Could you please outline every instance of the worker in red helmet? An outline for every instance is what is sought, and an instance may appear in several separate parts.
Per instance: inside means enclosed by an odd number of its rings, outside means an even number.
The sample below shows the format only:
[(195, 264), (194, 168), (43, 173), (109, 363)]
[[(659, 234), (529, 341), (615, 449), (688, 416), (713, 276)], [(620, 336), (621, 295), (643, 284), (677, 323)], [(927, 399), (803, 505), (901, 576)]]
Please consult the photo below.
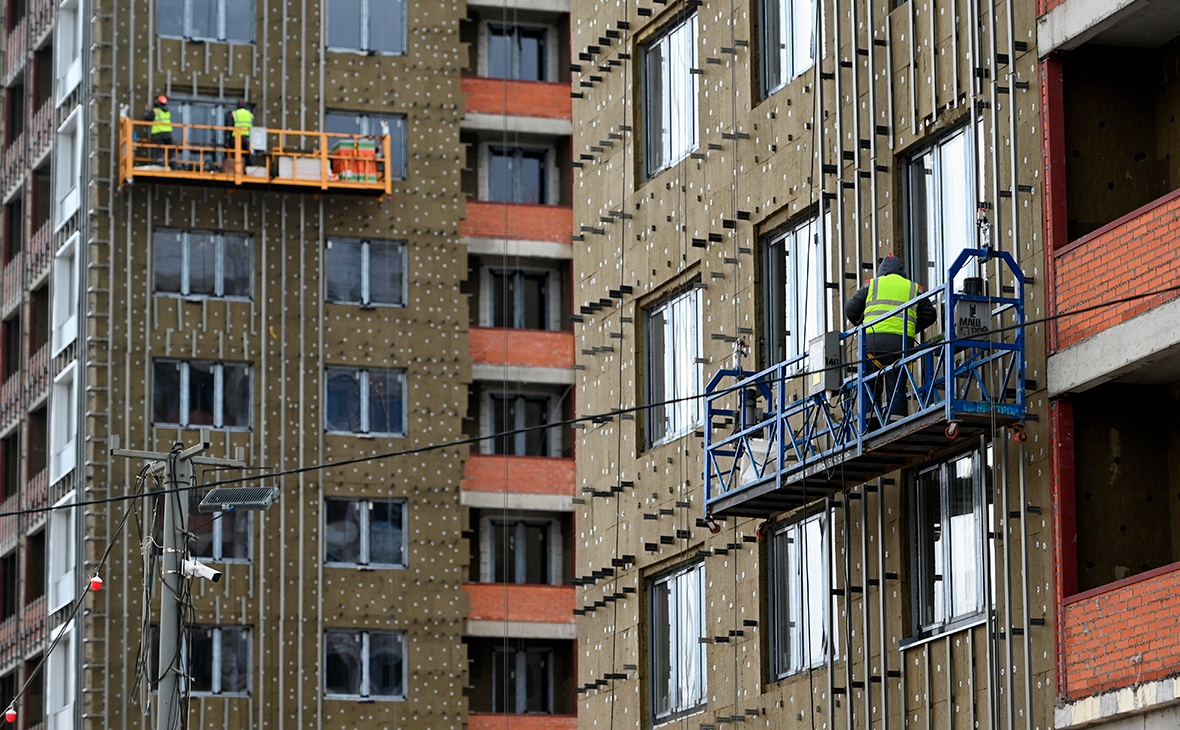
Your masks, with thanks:
[(155, 150), (156, 165), (164, 165), (167, 158), (166, 147), (173, 144), (173, 140), (171, 116), (168, 106), (168, 99), (161, 94), (155, 100), (154, 106), (145, 111), (143, 119), (152, 123), (150, 130), (150, 138)]
[[(876, 276), (869, 280), (845, 304), (846, 318), (855, 325), (868, 322), (865, 332), (865, 348), (869, 362), (865, 364), (867, 372), (871, 373), (888, 368), (914, 347), (916, 335), (937, 321), (937, 311), (929, 299), (924, 299), (914, 305), (884, 317), (890, 311), (918, 297), (924, 289), (903, 275), (903, 266), (899, 260), (890, 255), (879, 262)], [(908, 414), (905, 381), (899, 382), (901, 368), (892, 368), (876, 379), (873, 388), (877, 408), (883, 411), (888, 406), (885, 416), (886, 421), (900, 420)]]

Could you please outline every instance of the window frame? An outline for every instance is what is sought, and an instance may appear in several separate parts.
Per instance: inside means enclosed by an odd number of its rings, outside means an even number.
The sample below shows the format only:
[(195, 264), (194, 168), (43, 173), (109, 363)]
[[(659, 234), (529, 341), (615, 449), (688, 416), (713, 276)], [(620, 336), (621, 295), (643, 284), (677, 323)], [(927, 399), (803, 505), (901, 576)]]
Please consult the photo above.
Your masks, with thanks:
[[(324, 277), (324, 299), (326, 303), (357, 306), (364, 308), (386, 307), (405, 308), (407, 298), (407, 275), (408, 257), (406, 241), (401, 240), (364, 238), (355, 238), (332, 236), (325, 240), (324, 259), (326, 269), (328, 266), (327, 259), (334, 243), (359, 243), (361, 247), (360, 289), (361, 299), (357, 301), (330, 298), (327, 286), (327, 276)], [(395, 248), (401, 261), (400, 302), (384, 302), (372, 300), (372, 249), (374, 243)]]
[[(253, 633), (251, 625), (219, 624), (196, 624), (184, 628), (182, 634), (181, 665), (185, 673), (180, 679), (181, 692), (196, 697), (250, 697), (254, 673), (252, 669), (253, 653)], [(222, 631), (243, 631), (246, 639), (243, 644), (246, 654), (244, 665), (246, 670), (245, 691), (225, 691), (220, 688), (222, 676), (223, 652)], [(189, 667), (194, 665), (190, 636), (193, 631), (212, 631), (211, 650), (209, 660), (212, 665), (210, 669), (211, 689), (207, 690), (192, 689)], [(159, 652), (159, 623), (152, 623), (149, 658), (153, 676), (159, 676), (158, 660)], [(151, 693), (158, 694), (158, 682), (151, 683)]]
[[(759, 0), (757, 11), (759, 42), (759, 88), (762, 99), (766, 99), (789, 84), (804, 73), (814, 67), (818, 43), (814, 39), (816, 0)], [(810, 4), (810, 16), (813, 21), (809, 24), (810, 60), (806, 65), (798, 65), (797, 48), (799, 39), (796, 32), (803, 26), (798, 25), (798, 5), (802, 3)], [(768, 17), (771, 6), (777, 6), (780, 24), (772, 24)], [(786, 62), (782, 56), (774, 57), (770, 51), (774, 45), (781, 45)], [(773, 80), (772, 64), (776, 59), (779, 63), (778, 78)], [(790, 18), (789, 29), (782, 28), (782, 18)], [(781, 44), (776, 42), (780, 37), (779, 31), (784, 31)]]
[[(253, 235), (247, 232), (227, 231), (216, 231), (161, 227), (153, 229), (152, 254), (152, 296), (198, 300), (208, 299), (231, 301), (252, 301), (254, 290), (254, 254)], [(181, 235), (181, 292), (156, 290), (158, 245), (155, 237), (161, 233), (172, 233)], [(214, 235), (215, 256), (214, 271), (214, 294), (192, 293), (191, 253), (192, 239), (193, 234)], [(247, 245), (250, 264), (250, 270), (247, 280), (248, 292), (244, 295), (225, 295), (225, 284), (226, 246), (228, 237), (241, 237)]]
[[(554, 663), (555, 651), (550, 647), (516, 646), (494, 646), (493, 653), (492, 688), (493, 712), (507, 714), (550, 715), (554, 713), (554, 682), (555, 678)], [(538, 711), (530, 711), (527, 707), (527, 661), (529, 654), (541, 654), (547, 657), (547, 696), (545, 700), (546, 709)], [(512, 696), (512, 709), (498, 706), (506, 696), (502, 686), (506, 679), (499, 676), (507, 667), (505, 654), (514, 656), (515, 686)]]
[[(193, 557), (206, 561), (227, 564), (248, 564), (252, 563), (253, 523), (252, 511), (232, 510), (232, 512), (218, 511), (211, 513), (198, 513), (196, 508), (204, 494), (194, 494), (190, 501), (189, 525), (194, 514), (200, 514), (204, 517), (208, 517), (212, 526), (211, 547), (210, 555), (200, 555), (193, 553)], [(231, 516), (237, 519), (246, 519), (246, 558), (226, 557), (224, 543), (234, 541), (226, 539), (226, 516)], [(231, 537), (236, 533), (230, 531)]]
[[(671, 403), (666, 402), (703, 392), (704, 377), (701, 333), (703, 316), (699, 282), (694, 282), (643, 308), (644, 375), (643, 380), (645, 439), (645, 447), (649, 449), (674, 441), (692, 432), (695, 427), (703, 422), (704, 410), (701, 398)], [(684, 299), (691, 299), (692, 320), (690, 324), (690, 351), (687, 358), (673, 358), (670, 353), (679, 352), (674, 333), (680, 326), (673, 323), (664, 326), (673, 330), (673, 342), (669, 343), (661, 333), (661, 356), (658, 369), (663, 373), (676, 372), (682, 368), (691, 369), (692, 374), (691, 393), (677, 393), (675, 384), (666, 378), (663, 382), (663, 392), (656, 394), (652, 378), (656, 368), (653, 316), (664, 311)], [(657, 416), (663, 419), (659, 437), (653, 437)], [(668, 416), (668, 409), (679, 409), (678, 418)], [(673, 422), (680, 419), (687, 421), (676, 429)]]
[[(763, 319), (766, 365), (790, 361), (807, 353), (809, 341), (832, 329), (831, 314), (826, 286), (827, 266), (824, 243), (831, 216), (825, 213), (822, 230), (819, 216), (813, 214), (778, 228), (762, 238), (762, 273)], [(817, 305), (814, 312), (808, 311), (807, 300), (812, 296)], [(805, 249), (808, 255), (805, 264), (800, 268), (801, 254)], [(812, 239), (808, 242), (803, 237), (808, 232)], [(808, 286), (800, 286), (806, 278)]]
[[(505, 145), (494, 142), (484, 142), (480, 144), (481, 172), (479, 183), (480, 200), (518, 205), (541, 205), (552, 206), (557, 205), (560, 198), (560, 172), (557, 166), (556, 146), (551, 145), (526, 143)], [(517, 199), (518, 185), (517, 180), (512, 181), (512, 199), (502, 200), (493, 198), (493, 190), (501, 187), (493, 184), (492, 163), (497, 150), (510, 150), (514, 152), (512, 159), (520, 159), (527, 155), (534, 156), (538, 154), (543, 156), (541, 167), (542, 177), (538, 202)]]
[[(326, 10), (327, 24), (324, 34), (324, 46), (327, 52), (342, 53), (360, 53), (368, 55), (399, 56), (407, 56), (408, 48), (407, 10), (405, 0), (390, 0), (400, 6), (401, 21), (400, 50), (389, 51), (373, 49), (369, 47), (372, 41), (371, 24), (372, 11), (371, 7), (374, 0), (357, 0), (361, 6), (360, 21), (361, 48), (356, 48), (330, 45), (329, 41), (331, 34), (330, 24), (333, 17), (339, 17), (343, 13)], [(331, 0), (326, 0), (325, 6), (331, 6)]]
[[(249, 39), (231, 39), (226, 37), (231, 25), (228, 16), (228, 4), (242, 0), (178, 0), (183, 6), (182, 10), (184, 31), (181, 35), (174, 35), (160, 32), (160, 17), (162, 17), (157, 0), (157, 6), (156, 35), (161, 38), (192, 41), (223, 43), (231, 45), (253, 45), (256, 41), (257, 19), (257, 9), (253, 0), (249, 0), (252, 10), (250, 14), (251, 20)], [(199, 2), (215, 3), (217, 7), (217, 29), (218, 37), (195, 35), (192, 31), (194, 25), (193, 20), (194, 4)]]
[(55, 483), (75, 468), (77, 462), (78, 416), (77, 410), (78, 398), (77, 360), (71, 362), (55, 376), (51, 389), (49, 405), (48, 461), (50, 484)]
[[(44, 727), (50, 730), (62, 730), (73, 727), (74, 709), (77, 702), (76, 692), (78, 683), (78, 666), (75, 645), (74, 623), (72, 620), (52, 630), (52, 640), (57, 642), (46, 659), (45, 668), (45, 706)], [(60, 722), (59, 718), (68, 719)]]
[[(483, 20), (480, 24), (480, 46), (482, 50), (479, 54), (477, 72), (481, 77), (515, 81), (523, 81), (543, 83), (552, 83), (557, 77), (558, 68), (557, 55), (557, 44), (553, 42), (557, 35), (557, 29), (552, 25), (539, 22), (501, 22), (497, 20)], [(491, 53), (491, 39), (495, 28), (506, 28), (541, 34), (541, 56), (544, 79), (522, 79), (519, 75), (519, 52), (515, 59), (509, 59), (514, 68), (511, 75), (506, 77), (493, 76), (494, 71)]]
[[(488, 583), (505, 584), (505, 582), (496, 580), (494, 554), (498, 550), (493, 527), (497, 524), (512, 524), (518, 533), (515, 537), (518, 545), (527, 544), (521, 541), (519, 532), (530, 526), (544, 526), (547, 534), (546, 572), (548, 573), (548, 582), (541, 584), (530, 584), (515, 580), (509, 585), (562, 585), (562, 540), (561, 523), (558, 518), (535, 514), (534, 516), (505, 518), (488, 515), (482, 516), (480, 522), (480, 574), (481, 582)], [(514, 570), (519, 577), (523, 561), (527, 573), (527, 548), (517, 550), (513, 556)]]
[[(995, 528), (994, 499), (992, 493), (992, 447), (990, 443), (982, 451), (977, 445), (943, 458), (907, 475), (910, 509), (910, 563), (912, 568), (913, 638), (909, 643), (934, 636), (950, 633), (983, 620), (986, 612), (986, 585), (989, 580), (994, 585), (994, 540)], [(962, 579), (961, 568), (951, 554), (953, 538), (943, 539), (939, 558), (944, 569), (942, 574), (934, 573), (930, 582), (925, 577), (938, 567), (925, 549), (932, 525), (927, 520), (921, 493), (925, 476), (938, 473), (940, 534), (944, 537), (954, 532), (954, 524), (950, 520), (948, 495), (950, 483), (951, 466), (971, 458), (972, 521), (976, 538), (985, 538), (987, 550), (977, 549), (983, 540), (968, 540), (976, 549), (972, 552), (971, 569), (975, 573), (974, 608), (956, 613), (954, 607), (956, 583)], [(927, 606), (937, 601), (937, 593), (932, 586), (935, 581), (942, 581), (942, 612), (926, 616)]]
[[(192, 429), (206, 428), (223, 431), (247, 432), (253, 428), (253, 399), (254, 395), (253, 370), (251, 363), (234, 361), (164, 358), (153, 358), (152, 383), (153, 404), (152, 423), (153, 427)], [(214, 382), (213, 425), (192, 424), (188, 422), (191, 411), (191, 405), (189, 401), (190, 381), (189, 367), (195, 363), (210, 365), (213, 369)], [(178, 414), (183, 422), (177, 423), (155, 421), (155, 409), (156, 383), (155, 368), (157, 364), (174, 364), (180, 364), (179, 403)], [(239, 367), (243, 368), (247, 377), (248, 391), (245, 404), (247, 419), (247, 424), (243, 426), (223, 426), (225, 406), (225, 393), (224, 370), (225, 366)]]
[(57, 129), (53, 157), (53, 189), (54, 231), (60, 230), (80, 208), (80, 182), (82, 174), (82, 148), (84, 136), (79, 129), (80, 107), (75, 107)]
[[(342, 109), (326, 109), (324, 113), (324, 123), (322, 128), (327, 131), (331, 116), (355, 118), (358, 126), (357, 136), (381, 138), (382, 134), (380, 123), (384, 121), (390, 124), (389, 134), (391, 146), (390, 153), (396, 160), (388, 160), (378, 155), (377, 161), (384, 164), (386, 173), (391, 180), (404, 181), (408, 179), (408, 165), (407, 144), (408, 120), (407, 115), (399, 113), (374, 114)], [(333, 135), (355, 134), (351, 132), (328, 132), (329, 138)], [(397, 162), (397, 170), (390, 170), (392, 162)], [(372, 122), (376, 122), (375, 130)], [(378, 152), (383, 152), (379, 147)]]
[[(544, 329), (535, 331), (561, 331), (560, 311), (561, 283), (560, 272), (554, 269), (524, 266), (513, 268), (492, 265), (481, 268), (480, 326), (510, 329), (529, 329), (521, 326), (524, 320), (523, 313), (527, 304), (524, 298), (523, 280), (532, 277), (544, 277), (544, 300), (541, 307), (545, 315), (546, 325)], [(493, 294), (496, 276), (506, 277), (511, 276), (515, 287), (513, 298), (512, 324), (496, 323), (496, 312)]]
[[(327, 634), (361, 635), (362, 641), (361, 657), (362, 663), (362, 673), (361, 684), (364, 691), (360, 694), (331, 693), (325, 684), (323, 689), (324, 699), (376, 701), (405, 701), (408, 696), (408, 668), (406, 632), (398, 630), (390, 631), (372, 631), (330, 627), (323, 627), (324, 665), (328, 665), (328, 653), (330, 646)], [(370, 674), (372, 661), (371, 648), (371, 637), (375, 634), (387, 634), (400, 639), (401, 663), (400, 694), (386, 695), (374, 695), (369, 691), (371, 687)], [(327, 672), (325, 672), (325, 683), (327, 679)]]
[[(648, 179), (677, 164), (699, 147), (700, 139), (699, 103), (700, 85), (695, 72), (697, 68), (699, 33), (698, 14), (694, 12), (664, 27), (643, 42), (640, 48), (641, 112), (643, 135), (643, 178)], [(691, 96), (689, 128), (676, 130), (685, 134), (687, 140), (680, 149), (672, 149), (671, 140), (665, 146), (664, 133), (666, 129), (654, 119), (649, 91), (653, 86), (650, 58), (652, 48), (671, 41), (672, 37), (683, 28), (692, 26), (689, 40), (691, 56), (685, 63), (689, 78), (684, 91), (686, 96)], [(661, 90), (660, 108), (676, 109), (683, 105), (676, 103), (675, 91), (669, 91), (667, 100)], [(668, 67), (668, 76), (661, 75), (660, 90), (671, 88), (668, 80), (677, 69)], [(657, 147), (659, 141), (659, 157), (653, 154)]]
[[(325, 432), (330, 435), (373, 437), (402, 438), (408, 434), (408, 404), (407, 391), (408, 385), (407, 370), (399, 368), (363, 368), (330, 365), (325, 367), (324, 387), (325, 391)], [(380, 432), (370, 430), (371, 415), (369, 410), (371, 383), (371, 374), (374, 370), (399, 375), (401, 390), (400, 405), (400, 431)], [(327, 420), (331, 403), (328, 390), (331, 373), (353, 373), (360, 385), (358, 398), (360, 407), (359, 422), (360, 431), (330, 429)]]
[(54, 504), (47, 521), (47, 609), (50, 614), (72, 603), (77, 598), (78, 592), (77, 580), (76, 519), (77, 507), (70, 507), (75, 502), (75, 490), (71, 490)]
[(79, 281), (78, 248), (81, 233), (74, 231), (55, 253), (52, 269), (51, 336), (51, 355), (56, 356), (77, 339), (78, 325), (79, 296), (78, 287)]
[[(708, 667), (706, 645), (698, 640), (704, 636), (707, 629), (704, 560), (694, 560), (679, 565), (652, 576), (646, 582), (647, 595), (646, 618), (648, 658), (648, 696), (650, 711), (650, 724), (654, 726), (698, 713), (704, 710), (708, 702), (708, 686), (707, 679)], [(671, 651), (673, 644), (680, 644), (680, 648), (692, 648), (699, 653), (699, 688), (688, 688), (699, 693), (699, 701), (681, 705), (679, 698), (672, 700), (672, 707), (662, 713), (658, 708), (656, 678), (660, 676), (657, 664), (662, 658), (656, 642), (662, 638), (656, 634), (657, 628), (662, 630), (666, 626), (669, 645), (666, 649), (669, 681), (677, 685), (681, 684), (680, 672), (686, 669), (684, 662), (676, 660)], [(680, 633), (679, 625), (673, 626), (673, 616), (660, 617), (656, 615), (655, 597), (659, 586), (680, 581), (691, 573), (698, 573), (697, 584), (699, 617), (698, 636), (692, 637), (672, 636)]]
[[(324, 496), (323, 520), (324, 548), (323, 563), (325, 567), (339, 567), (369, 569), (405, 569), (408, 564), (408, 549), (406, 536), (408, 527), (408, 512), (407, 501), (403, 499), (385, 499), (357, 498), (334, 496)], [(358, 513), (362, 516), (358, 529), (357, 540), (359, 561), (353, 562), (330, 559), (327, 553), (328, 511), (327, 502), (355, 503), (359, 505)], [(378, 503), (398, 506), (400, 511), (401, 541), (401, 558), (399, 563), (375, 563), (370, 560), (372, 548), (369, 538), (371, 534), (370, 515), (373, 505)]]
[[(968, 123), (963, 123), (941, 135), (935, 140), (912, 151), (903, 157), (904, 234), (908, 261), (912, 279), (927, 290), (946, 284), (945, 278), (950, 264), (961, 250), (977, 246), (976, 209), (975, 197), (978, 169), (974, 145), (975, 134)], [(961, 175), (955, 175), (963, 184), (963, 206), (960, 234), (948, 233), (947, 217), (942, 213), (947, 206), (944, 173), (944, 154), (949, 144), (958, 140), (963, 139), (965, 167)], [(919, 160), (933, 154), (930, 174), (933, 178), (934, 192), (933, 208), (920, 222), (915, 219), (919, 215), (914, 178)], [(964, 241), (962, 246), (948, 248), (947, 239)], [(964, 270), (955, 280), (959, 283), (972, 272)], [(926, 235), (922, 235), (918, 232), (919, 222), (927, 227)], [(931, 234), (935, 237), (933, 243), (924, 239)]]
[[(484, 416), (481, 418), (484, 434), (490, 437), (481, 441), (480, 452), (493, 455), (520, 456), (539, 458), (560, 458), (563, 452), (561, 427), (553, 424), (562, 420), (559, 412), (560, 398), (555, 394), (538, 391), (525, 391), (513, 392), (487, 391), (482, 394)], [(541, 426), (545, 426), (543, 443), (544, 447), (542, 454), (528, 454), (527, 441), (529, 432), (516, 433), (511, 436), (514, 442), (512, 450), (499, 451), (497, 434), (501, 433), (500, 426), (496, 418), (496, 401), (516, 401), (517, 413), (513, 427), (503, 432), (534, 428), (527, 423), (527, 412), (519, 407), (529, 401), (545, 401), (546, 422), (535, 426), (539, 431)]]
[[(838, 631), (835, 624), (839, 612), (831, 595), (831, 578), (833, 571), (834, 512), (826, 499), (821, 508), (810, 510), (800, 517), (776, 525), (767, 544), (769, 637), (770, 651), (770, 682), (775, 682), (827, 665), (830, 641), (833, 655), (838, 641)], [(807, 657), (811, 650), (805, 640), (807, 628), (796, 624), (789, 627), (791, 646), (803, 646), (798, 662), (792, 657), (791, 663), (784, 665), (782, 659), (784, 638), (780, 619), (785, 609), (787, 617), (802, 616), (805, 621), (818, 621), (820, 647), (816, 656)], [(796, 540), (802, 534), (805, 540), (801, 545), (812, 545), (806, 550), (819, 549), (818, 567), (811, 563), (812, 558), (807, 558), (807, 565), (789, 566), (790, 555), (782, 555), (783, 547), (779, 541), (789, 534)], [(784, 569), (790, 571), (791, 592), (785, 599), (780, 593), (778, 574)], [(819, 533), (815, 541), (808, 539), (807, 525), (819, 523)], [(812, 586), (809, 574), (818, 569), (822, 577), (818, 585)], [(822, 609), (818, 617), (808, 613), (817, 602)], [(805, 585), (807, 590), (817, 591), (818, 600), (810, 594), (806, 596), (812, 606), (804, 598)], [(833, 634), (827, 635), (830, 621)]]

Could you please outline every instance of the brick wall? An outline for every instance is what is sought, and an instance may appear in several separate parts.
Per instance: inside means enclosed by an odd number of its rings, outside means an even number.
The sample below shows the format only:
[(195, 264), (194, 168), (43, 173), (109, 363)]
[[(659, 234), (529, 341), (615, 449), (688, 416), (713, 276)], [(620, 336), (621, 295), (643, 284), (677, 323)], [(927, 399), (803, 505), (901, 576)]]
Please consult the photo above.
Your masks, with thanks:
[(473, 363), (486, 364), (560, 368), (569, 369), (574, 365), (574, 343), (572, 331), (546, 331), (498, 328), (480, 328), (472, 327), (469, 332), (470, 352)]
[(468, 730), (504, 730), (508, 727), (512, 730), (577, 730), (577, 717), (573, 715), (517, 715), (482, 713), (470, 713), (467, 725)]
[(566, 83), (554, 83), (496, 79), (469, 76), (461, 78), (461, 91), (465, 98), (467, 113), (501, 114), (571, 120), (570, 84)]
[(473, 455), (466, 461), (462, 489), (469, 491), (485, 492), (559, 495), (574, 496), (575, 464), (573, 458), (562, 458), (492, 455)]
[(1038, 0), (1037, 5), (1037, 11), (1038, 15), (1042, 15), (1050, 11), (1056, 7), (1064, 4), (1069, 0)]
[[(1074, 310), (1129, 296), (1180, 284), (1180, 246), (1175, 242), (1180, 234), (1180, 191), (1175, 191), (1060, 249), (1055, 257), (1055, 303), (1057, 312), (1065, 315)], [(1058, 319), (1052, 349), (1062, 349), (1146, 311), (1177, 296), (1177, 291)]]
[(1083, 594), (1069, 602), (1064, 608), (1061, 627), (1063, 650), (1061, 685), (1063, 696), (1074, 699), (1173, 675), (1180, 666), (1180, 563), (1168, 566)]
[(573, 218), (572, 207), (479, 201), (469, 200), (466, 204), (466, 218), (460, 223), (460, 234), (467, 237), (543, 241), (569, 242), (573, 229)]
[(524, 621), (547, 623), (574, 623), (573, 609), (575, 596), (573, 586), (516, 585), (510, 584), (466, 584), (462, 587), (470, 596), (470, 608), (468, 616), (469, 620)]

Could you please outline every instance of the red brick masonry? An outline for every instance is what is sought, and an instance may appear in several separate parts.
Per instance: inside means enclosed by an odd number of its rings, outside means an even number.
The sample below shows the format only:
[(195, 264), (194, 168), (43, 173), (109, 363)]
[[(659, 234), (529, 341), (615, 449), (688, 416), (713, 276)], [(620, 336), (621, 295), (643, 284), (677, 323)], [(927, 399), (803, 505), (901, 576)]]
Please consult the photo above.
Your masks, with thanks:
[(575, 483), (575, 463), (573, 458), (562, 458), (492, 455), (472, 455), (466, 463), (461, 488), (466, 491), (483, 492), (558, 495), (573, 496)]
[(468, 730), (504, 730), (508, 727), (512, 730), (577, 730), (577, 717), (573, 715), (514, 715), (483, 713), (469, 713), (467, 726)]
[(522, 585), (508, 584), (481, 584), (466, 584), (462, 587), (469, 595), (470, 601), (469, 620), (515, 621), (550, 623), (575, 623), (573, 611), (575, 596), (573, 586)]
[[(1055, 291), (1057, 312), (1065, 316), (1070, 311), (1140, 293), (1145, 293), (1180, 284), (1180, 189), (1163, 197), (1060, 249), (1055, 256)], [(1059, 319), (1052, 349), (1059, 350), (1085, 339), (1176, 297), (1178, 291), (1164, 295), (1152, 296)]]
[(466, 203), (466, 217), (460, 224), (460, 235), (467, 237), (559, 242), (568, 243), (573, 229), (572, 207), (545, 205), (509, 203), (471, 200)]
[(1075, 699), (1172, 675), (1180, 665), (1180, 643), (1176, 640), (1180, 632), (1180, 563), (1175, 563), (1119, 582), (1067, 598), (1062, 617), (1063, 655), (1061, 690), (1064, 696)]
[(469, 331), (470, 355), (474, 364), (486, 364), (561, 368), (568, 369), (574, 365), (574, 344), (573, 333), (568, 331), (550, 331), (498, 328), (480, 328), (472, 327)]
[(461, 91), (465, 98), (467, 113), (481, 113), (497, 115), (526, 116), (556, 119), (572, 119), (571, 108), (570, 83), (560, 83), (508, 80), (466, 76), (461, 79)]

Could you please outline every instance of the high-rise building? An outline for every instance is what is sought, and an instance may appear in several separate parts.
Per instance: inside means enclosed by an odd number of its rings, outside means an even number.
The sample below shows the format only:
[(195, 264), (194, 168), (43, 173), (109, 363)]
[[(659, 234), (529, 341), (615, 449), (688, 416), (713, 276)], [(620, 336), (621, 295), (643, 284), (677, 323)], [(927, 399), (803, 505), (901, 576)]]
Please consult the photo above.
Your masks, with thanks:
[(1057, 318), (1048, 333), (1047, 379), (1053, 480), (1056, 643), (1044, 648), (1056, 657), (1058, 698), (1053, 727), (1172, 728), (1180, 721), (1176, 674), (1180, 659), (1180, 483), (1176, 385), (1180, 380), (1180, 304), (1176, 299), (1180, 273), (1176, 234), (1178, 180), (1171, 157), (1180, 152), (1174, 132), (1180, 100), (1175, 71), (1180, 52), (1180, 9), (1173, 4), (1064, 1), (1038, 3), (1045, 160), (1046, 279), (1049, 306)]
[(1045, 278), (1037, 26), (1029, 2), (850, 0), (641, 1), (574, 5), (571, 22), (575, 91), (574, 261), (579, 414), (597, 415), (578, 438), (577, 484), (585, 498), (577, 513), (579, 726), (583, 727), (1050, 728), (1055, 698), (1050, 457), (1044, 346)]
[[(188, 726), (456, 728), (504, 723), (531, 712), (572, 724), (572, 442), (561, 422), (573, 410), (571, 396), (568, 3), (540, 2), (517, 9), (381, 0), (331, 0), (309, 4), (216, 0), (5, 2), (3, 457), (0, 589), (0, 703), (15, 703), (20, 730), (156, 726), (161, 585), (162, 485), (138, 460), (110, 454), (113, 446), (164, 453), (209, 434), (209, 457), (241, 458), (250, 470), (198, 468), (185, 537), (189, 553), (225, 574), (216, 585), (196, 580), (185, 594), (185, 640), (171, 666), (179, 670)], [(246, 474), (281, 490), (268, 511), (202, 513), (196, 508), (207, 484)], [(83, 591), (96, 572), (105, 582), (99, 593)]]

